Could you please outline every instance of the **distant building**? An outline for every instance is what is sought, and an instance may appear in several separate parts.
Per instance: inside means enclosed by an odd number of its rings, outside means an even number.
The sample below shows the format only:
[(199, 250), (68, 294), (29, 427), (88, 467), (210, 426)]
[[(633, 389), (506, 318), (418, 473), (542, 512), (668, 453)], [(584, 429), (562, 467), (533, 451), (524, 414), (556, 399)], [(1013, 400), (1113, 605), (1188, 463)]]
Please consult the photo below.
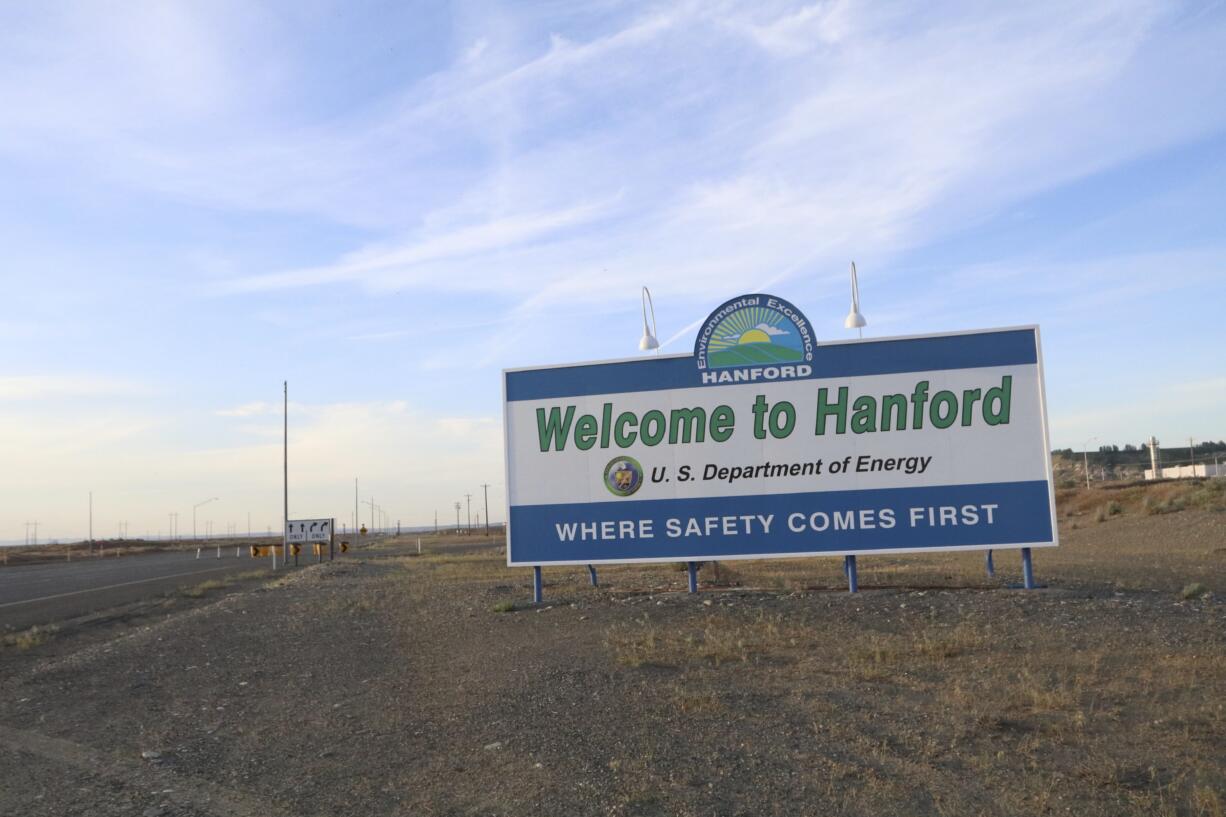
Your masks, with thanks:
[(1179, 466), (1159, 468), (1160, 474), (1156, 477), (1154, 469), (1146, 469), (1144, 475), (1146, 480), (1152, 480), (1156, 478), (1166, 479), (1193, 478), (1221, 477), (1226, 476), (1226, 465), (1221, 465), (1214, 463), (1209, 463)]

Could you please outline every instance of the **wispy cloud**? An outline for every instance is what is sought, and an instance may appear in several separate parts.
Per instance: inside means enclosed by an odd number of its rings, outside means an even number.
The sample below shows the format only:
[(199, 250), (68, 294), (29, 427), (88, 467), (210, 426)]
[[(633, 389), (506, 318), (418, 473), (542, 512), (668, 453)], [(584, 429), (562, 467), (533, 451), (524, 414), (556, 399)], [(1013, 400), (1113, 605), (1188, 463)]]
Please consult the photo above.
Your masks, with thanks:
[[(664, 291), (694, 297), (717, 279), (735, 284), (808, 256), (815, 267), (866, 246), (885, 254), (973, 220), (1010, 199), (1223, 125), (1216, 79), (1194, 69), (1211, 44), (1201, 33), (1166, 24), (1178, 15), (1166, 4), (1137, 0), (1127, 3), (1037, 4), (914, 11), (853, 3), (684, 5), (628, 16), (616, 30), (584, 38), (557, 36), (508, 48), (502, 30), (481, 31), (458, 51), (452, 64), (364, 109), (288, 131), (270, 121), (230, 131), (224, 115), (220, 139), (198, 139), (199, 122), (191, 110), (170, 118), (180, 130), (129, 134), (76, 155), (168, 194), (252, 209), (312, 212), (378, 229), (383, 235), (324, 264), (239, 276), (222, 285), (227, 292), (249, 292), (347, 282), (377, 289), (463, 290), (479, 285), (572, 300), (601, 300), (616, 286), (598, 270), (632, 270)], [(182, 66), (207, 111), (237, 117), (267, 92), (259, 83), (245, 94), (232, 77), (248, 69), (268, 78), (291, 68), (280, 44), (261, 63), (237, 51), (231, 41), (269, 34), (257, 14), (193, 14), (164, 21), (162, 46), (142, 38), (139, 65), (161, 65), (163, 51), (196, 55)], [(1104, 92), (1123, 76), (1173, 73), (1185, 98), (1203, 100), (1198, 114), (1153, 124), (1148, 113), (1161, 103), (1161, 88), (1139, 86), (1140, 99)], [(31, 140), (79, 138), (37, 107), (16, 124)], [(50, 89), (89, 67), (66, 48)], [(142, 73), (132, 68), (117, 87), (132, 100)], [(9, 102), (24, 99), (10, 83)]]
[[(446, 262), (469, 262), (478, 257), (547, 238), (567, 229), (592, 222), (610, 210), (610, 202), (582, 204), (556, 212), (520, 214), (488, 221), (437, 235), (426, 236), (397, 245), (367, 247), (348, 255), (331, 265), (249, 277), (222, 282), (216, 288), (222, 293), (236, 293), (309, 286), (355, 280), (375, 284), (386, 280), (397, 286), (415, 283), (442, 288), (473, 286), (474, 280), (431, 281), (428, 277), (431, 264)], [(482, 280), (482, 286), (488, 288), (490, 282)]]
[(240, 418), (279, 413), (280, 407), (264, 401), (255, 401), (229, 408), (218, 409), (214, 412), (217, 416), (226, 417), (236, 417)]
[(90, 374), (59, 374), (55, 375), (42, 375), (0, 376), (0, 401), (7, 402), (49, 400), (70, 398), (149, 394), (148, 387), (123, 378), (102, 377)]

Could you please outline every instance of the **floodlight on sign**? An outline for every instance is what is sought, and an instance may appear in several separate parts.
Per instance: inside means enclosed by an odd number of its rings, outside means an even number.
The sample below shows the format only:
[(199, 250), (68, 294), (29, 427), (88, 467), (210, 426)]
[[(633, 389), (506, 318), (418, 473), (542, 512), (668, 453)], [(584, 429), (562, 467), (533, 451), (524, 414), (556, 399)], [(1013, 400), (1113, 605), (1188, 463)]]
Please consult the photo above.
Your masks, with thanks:
[(846, 318), (844, 324), (845, 328), (850, 329), (861, 329), (868, 324), (860, 310), (858, 282), (856, 267), (854, 260), (851, 264), (850, 280), (851, 290), (851, 305), (849, 313)]
[[(643, 351), (658, 350), (659, 346), (656, 334), (658, 332), (651, 295), (647, 287), (643, 285), (641, 293), (643, 326), (643, 335), (639, 343), (639, 349)], [(650, 329), (648, 323), (648, 316), (649, 310), (651, 321)]]

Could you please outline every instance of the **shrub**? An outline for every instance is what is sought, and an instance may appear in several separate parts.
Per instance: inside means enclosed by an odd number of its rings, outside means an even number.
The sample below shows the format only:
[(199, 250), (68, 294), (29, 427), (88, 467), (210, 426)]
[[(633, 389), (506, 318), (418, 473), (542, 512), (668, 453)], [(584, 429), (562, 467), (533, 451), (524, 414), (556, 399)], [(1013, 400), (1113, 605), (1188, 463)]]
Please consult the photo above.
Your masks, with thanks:
[(3, 645), (24, 651), (39, 646), (49, 640), (52, 635), (59, 629), (55, 625), (42, 626), (35, 626), (24, 631), (3, 636)]
[(1195, 599), (1199, 598), (1208, 594), (1208, 589), (1202, 584), (1198, 582), (1194, 582), (1185, 586), (1180, 593), (1180, 597), (1186, 600)]

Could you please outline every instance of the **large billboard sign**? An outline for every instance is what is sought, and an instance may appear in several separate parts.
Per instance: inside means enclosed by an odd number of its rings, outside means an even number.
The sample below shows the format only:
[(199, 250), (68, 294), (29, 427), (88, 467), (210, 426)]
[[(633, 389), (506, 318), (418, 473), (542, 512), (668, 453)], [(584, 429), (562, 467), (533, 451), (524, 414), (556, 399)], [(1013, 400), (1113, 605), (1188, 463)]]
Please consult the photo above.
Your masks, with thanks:
[(1030, 327), (818, 344), (803, 313), (782, 298), (752, 293), (721, 304), (699, 330), (693, 354), (504, 371), (506, 458), (508, 477), (508, 565), (700, 560), (1048, 546), (1057, 544), (1038, 329)]

